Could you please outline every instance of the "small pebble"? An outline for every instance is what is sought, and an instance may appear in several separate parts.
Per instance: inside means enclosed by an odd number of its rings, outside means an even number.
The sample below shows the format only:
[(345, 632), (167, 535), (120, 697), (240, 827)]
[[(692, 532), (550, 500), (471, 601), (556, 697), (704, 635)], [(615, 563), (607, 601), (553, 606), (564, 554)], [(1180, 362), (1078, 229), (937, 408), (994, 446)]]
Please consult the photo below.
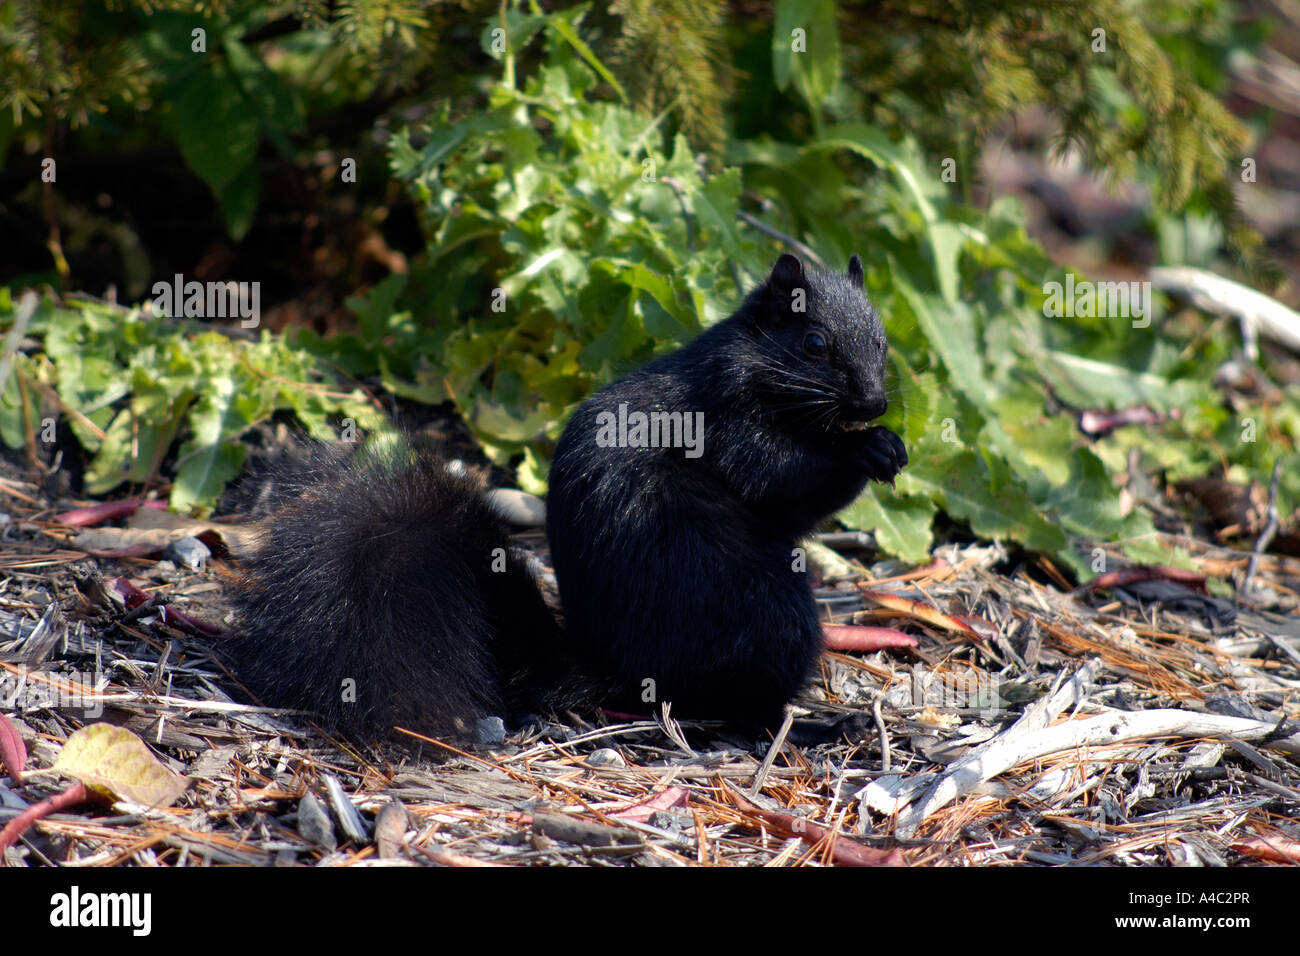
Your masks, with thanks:
[(540, 527), (545, 525), (546, 519), (545, 504), (541, 498), (516, 489), (500, 488), (490, 490), (487, 494), (487, 499), (493, 508), (510, 524), (521, 527)]
[(695, 821), (693, 817), (685, 813), (673, 811), (655, 811), (650, 820), (650, 824), (661, 829), (680, 834), (688, 833), (694, 829)]
[(588, 766), (597, 767), (606, 766), (619, 767), (626, 766), (626, 763), (622, 755), (612, 748), (601, 748), (592, 753), (587, 759)]
[(502, 718), (495, 716), (486, 716), (478, 719), (475, 725), (475, 733), (476, 741), (482, 745), (497, 745), (503, 743), (506, 738), (506, 729)]
[(168, 544), (163, 553), (163, 558), (172, 561), (177, 565), (187, 567), (193, 570), (202, 570), (212, 553), (203, 542), (191, 535), (172, 542)]

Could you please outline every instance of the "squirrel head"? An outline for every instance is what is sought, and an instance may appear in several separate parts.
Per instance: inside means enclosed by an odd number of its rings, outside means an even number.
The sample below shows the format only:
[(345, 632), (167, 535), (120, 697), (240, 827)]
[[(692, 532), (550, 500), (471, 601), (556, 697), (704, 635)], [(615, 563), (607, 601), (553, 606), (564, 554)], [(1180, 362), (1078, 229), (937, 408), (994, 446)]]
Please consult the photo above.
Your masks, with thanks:
[(777, 410), (806, 427), (831, 431), (863, 426), (888, 410), (885, 386), (887, 343), (882, 322), (863, 291), (863, 265), (858, 255), (852, 255), (846, 274), (807, 271), (799, 258), (787, 252), (778, 259), (765, 283), (753, 294), (748, 311), (754, 345), (765, 360), (755, 374), (763, 391)]

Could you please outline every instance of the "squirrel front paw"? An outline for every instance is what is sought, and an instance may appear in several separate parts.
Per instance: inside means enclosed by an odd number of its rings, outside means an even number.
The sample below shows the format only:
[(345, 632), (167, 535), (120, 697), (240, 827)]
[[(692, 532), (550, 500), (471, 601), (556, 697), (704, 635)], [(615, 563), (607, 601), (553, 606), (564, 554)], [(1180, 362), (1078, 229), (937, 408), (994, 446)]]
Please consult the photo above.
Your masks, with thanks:
[(862, 437), (853, 458), (870, 479), (893, 484), (894, 478), (908, 462), (908, 456), (903, 442), (895, 433), (881, 426), (874, 426), (861, 432)]

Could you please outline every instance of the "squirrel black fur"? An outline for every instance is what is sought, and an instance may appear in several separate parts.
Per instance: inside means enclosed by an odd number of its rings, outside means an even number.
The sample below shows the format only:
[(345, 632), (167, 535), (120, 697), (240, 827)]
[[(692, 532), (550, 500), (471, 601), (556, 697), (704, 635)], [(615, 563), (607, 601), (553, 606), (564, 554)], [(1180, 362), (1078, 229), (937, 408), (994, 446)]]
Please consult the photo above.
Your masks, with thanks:
[(854, 255), (846, 274), (806, 272), (799, 259), (786, 253), (735, 313), (686, 345), (603, 388), (577, 408), (558, 443), (548, 480), (547, 533), (566, 623), (560, 629), (479, 482), (453, 470), (437, 456), (407, 448), (351, 452), (322, 448), (282, 475), (257, 553), (246, 563), (236, 593), (238, 626), (221, 648), (235, 675), (263, 703), (311, 710), (343, 731), (372, 734), (399, 726), (430, 732), (463, 732), (477, 716), (529, 713), (586, 702), (644, 714), (671, 700), (675, 716), (725, 719), (746, 726), (772, 726), (807, 679), (822, 646), (821, 628), (797, 541), (859, 494), (868, 480), (892, 481), (908, 457), (893, 432), (866, 424), (886, 412), (886, 341), (881, 321), (862, 291), (862, 262)]

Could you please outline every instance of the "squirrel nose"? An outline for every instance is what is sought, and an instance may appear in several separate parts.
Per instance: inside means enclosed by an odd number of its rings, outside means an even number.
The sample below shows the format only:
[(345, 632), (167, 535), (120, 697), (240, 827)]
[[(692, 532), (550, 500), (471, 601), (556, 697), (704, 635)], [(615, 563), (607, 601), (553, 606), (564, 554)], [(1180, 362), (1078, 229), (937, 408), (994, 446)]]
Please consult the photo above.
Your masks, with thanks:
[(877, 395), (869, 398), (860, 404), (856, 404), (848, 410), (846, 417), (856, 421), (871, 421), (883, 415), (888, 410), (888, 400), (882, 395)]

